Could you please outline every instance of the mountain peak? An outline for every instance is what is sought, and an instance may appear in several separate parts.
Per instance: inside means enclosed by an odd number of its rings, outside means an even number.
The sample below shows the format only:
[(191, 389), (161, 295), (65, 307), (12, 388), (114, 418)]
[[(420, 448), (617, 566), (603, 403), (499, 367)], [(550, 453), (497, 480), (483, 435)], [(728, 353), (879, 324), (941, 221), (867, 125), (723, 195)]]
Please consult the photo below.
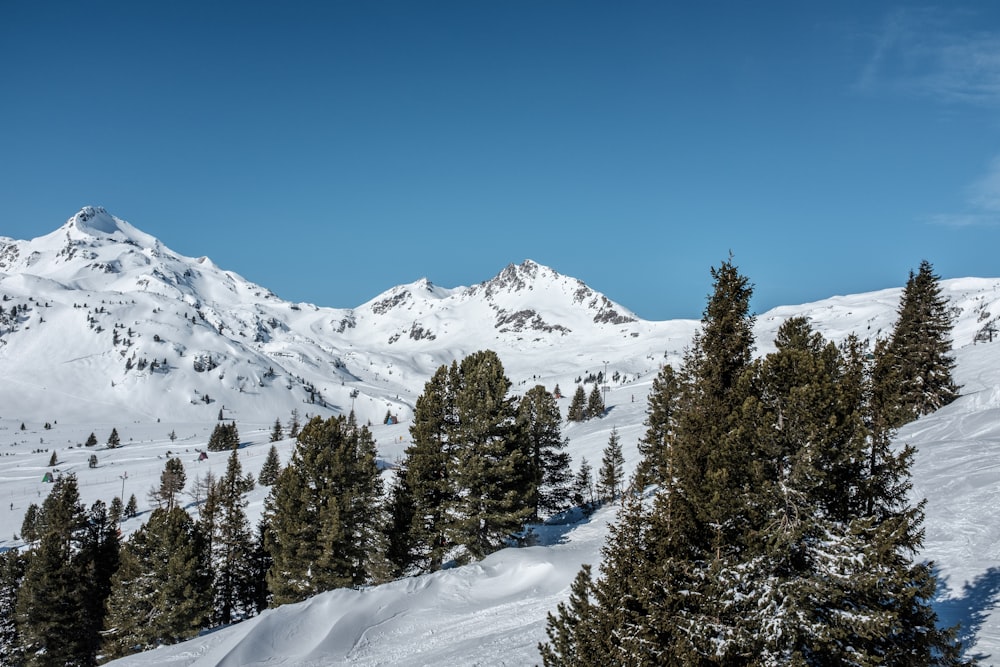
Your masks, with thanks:
[(117, 219), (101, 207), (85, 206), (68, 220), (67, 224), (84, 233), (91, 234), (113, 234), (122, 230)]

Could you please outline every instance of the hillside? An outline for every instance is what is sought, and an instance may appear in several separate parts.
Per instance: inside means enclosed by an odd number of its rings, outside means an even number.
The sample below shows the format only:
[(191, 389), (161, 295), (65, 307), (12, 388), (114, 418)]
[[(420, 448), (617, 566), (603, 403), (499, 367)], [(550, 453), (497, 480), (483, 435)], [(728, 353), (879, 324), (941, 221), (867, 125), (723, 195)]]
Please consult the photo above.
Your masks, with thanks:
[[(263, 461), (271, 425), (291, 413), (328, 415), (355, 409), (360, 419), (372, 422), (381, 458), (391, 464), (407, 446), (412, 405), (435, 368), (481, 348), (497, 350), (517, 394), (538, 383), (568, 392), (581, 380), (606, 369), (610, 378), (605, 418), (565, 427), (575, 468), (581, 457), (597, 463), (612, 427), (618, 427), (629, 469), (635, 466), (649, 384), (662, 363), (678, 361), (698, 324), (694, 321), (647, 322), (582, 283), (529, 260), (503, 269), (493, 278), (472, 287), (441, 288), (424, 279), (393, 288), (356, 308), (340, 309), (290, 303), (203, 258), (185, 258), (105, 210), (87, 207), (50, 234), (28, 241), (0, 239), (0, 366), (4, 378), (0, 419), (0, 507), (0, 549), (16, 546), (24, 509), (48, 492), (41, 479), (54, 450), (60, 472), (77, 472), (84, 503), (134, 492), (143, 511), (150, 509), (146, 497), (169, 455), (181, 455), (190, 477), (224, 470), (224, 455), (197, 461), (220, 414), (239, 425), (244, 469), (257, 472)], [(119, 662), (132, 665), (535, 664), (547, 614), (564, 596), (581, 563), (597, 563), (612, 508), (605, 508), (586, 521), (538, 528), (539, 546), (503, 550), (476, 564), (361, 591), (335, 591), (182, 644)], [(998, 457), (1000, 453), (1000, 365), (990, 331), (1000, 311), (1000, 279), (966, 278), (941, 282), (955, 317), (953, 334), (961, 399), (903, 429), (898, 438), (917, 446), (914, 497), (928, 497), (925, 556), (936, 561), (943, 585), (938, 606), (941, 617), (965, 626), (970, 652), (1000, 663), (1000, 615), (994, 611), (1000, 588)], [(757, 316), (757, 353), (769, 353), (778, 325), (792, 315), (808, 316), (817, 330), (837, 342), (852, 332), (871, 340), (892, 328), (900, 288), (773, 309)], [(251, 521), (260, 513), (266, 488), (251, 492)], [(124, 447), (109, 450), (103, 445), (112, 428), (119, 430)], [(381, 424), (387, 410), (400, 417), (400, 425)], [(92, 449), (81, 445), (92, 431), (100, 444)], [(122, 526), (127, 534), (143, 520), (142, 514)], [(278, 443), (285, 461), (294, 443)], [(86, 466), (92, 452), (100, 459), (96, 469)]]

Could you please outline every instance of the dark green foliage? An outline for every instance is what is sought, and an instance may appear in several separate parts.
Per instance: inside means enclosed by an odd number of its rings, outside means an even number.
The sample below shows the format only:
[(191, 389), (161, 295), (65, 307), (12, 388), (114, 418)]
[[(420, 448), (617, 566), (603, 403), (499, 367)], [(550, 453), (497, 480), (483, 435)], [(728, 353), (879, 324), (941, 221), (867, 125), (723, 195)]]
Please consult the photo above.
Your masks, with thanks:
[(518, 405), (519, 428), (527, 439), (531, 455), (533, 497), (531, 501), (533, 512), (532, 520), (536, 520), (563, 510), (569, 505), (571, 472), (569, 454), (565, 450), (569, 442), (561, 436), (561, 415), (554, 396), (541, 385), (536, 385), (524, 395)]
[(161, 643), (172, 644), (191, 637), (208, 624), (211, 612), (212, 590), (208, 554), (205, 537), (190, 516), (180, 507), (169, 510), (157, 509), (152, 512), (147, 523), (132, 535), (121, 551), (121, 565), (112, 579), (111, 593), (108, 599), (104, 650), (109, 657), (118, 657), (152, 648)]
[(273, 562), (267, 577), (274, 606), (301, 600), (320, 592), (340, 587), (358, 586), (379, 581), (384, 576), (382, 534), (381, 481), (376, 463), (374, 442), (367, 427), (359, 427), (352, 418), (338, 417), (324, 420), (315, 416), (301, 431), (290, 462), (281, 472), (266, 502), (266, 543)]
[(97, 635), (88, 613), (93, 602), (87, 596), (93, 592), (93, 582), (87, 570), (92, 566), (89, 554), (82, 553), (86, 536), (87, 518), (80, 500), (75, 476), (67, 475), (56, 480), (40, 511), (38, 546), (31, 550), (17, 601), (17, 622), (21, 637), (26, 665), (95, 665)]
[(267, 456), (258, 476), (258, 483), (262, 486), (272, 486), (276, 481), (281, 468), (280, 461), (276, 446), (272, 445), (269, 450)]
[(572, 486), (572, 499), (577, 506), (583, 506), (595, 503), (593, 472), (591, 466), (585, 457), (581, 457), (580, 467), (573, 479)]
[(39, 526), (39, 518), (40, 509), (37, 504), (31, 503), (27, 508), (22, 521), (21, 532), (21, 537), (25, 542), (30, 543), (37, 541), (40, 537)]
[(441, 366), (426, 384), (415, 405), (414, 422), (410, 429), (412, 445), (408, 448), (390, 498), (390, 512), (389, 555), (395, 571), (400, 575), (415, 566), (419, 571), (436, 571), (442, 567), (445, 555), (451, 547), (446, 536), (447, 512), (457, 493), (450, 475), (450, 461), (454, 455), (454, 431), (458, 421), (455, 403), (455, 391), (460, 382), (458, 363), (449, 366)]
[(94, 433), (92, 431), (85, 442), (85, 446), (90, 447), (97, 445), (97, 439)]
[(627, 664), (962, 665), (952, 631), (939, 630), (931, 604), (936, 584), (929, 564), (913, 562), (921, 541), (922, 503), (910, 504), (910, 447), (891, 448), (892, 397), (878, 391), (878, 368), (865, 367), (863, 346), (851, 338), (839, 350), (814, 333), (804, 319), (794, 317), (779, 329), (775, 353), (752, 364), (748, 284), (728, 262), (713, 274), (716, 288), (675, 387), (651, 392), (649, 414), (645, 456), (656, 450), (650, 444), (662, 439), (667, 445), (648, 466), (660, 484), (650, 502), (626, 493), (618, 523), (610, 532), (600, 579), (581, 575), (568, 605), (549, 621), (550, 642), (541, 647), (544, 664)]
[(53, 451), (49, 460), (48, 465), (49, 467), (53, 467), (57, 465), (58, 464), (58, 460), (57, 455), (55, 451)]
[(605, 406), (601, 391), (596, 381), (594, 386), (588, 396), (585, 412), (586, 419), (603, 417), (605, 410)]
[(108, 511), (109, 520), (113, 523), (120, 524), (124, 515), (124, 507), (121, 497), (115, 496), (110, 503)]
[(160, 486), (152, 491), (151, 495), (155, 502), (169, 510), (175, 506), (177, 496), (184, 488), (186, 481), (186, 475), (183, 464), (180, 458), (175, 457), (167, 460), (160, 477)]
[(126, 505), (124, 511), (124, 518), (132, 518), (137, 516), (138, 512), (137, 501), (135, 495), (131, 494), (127, 504)]
[(108, 448), (115, 448), (121, 445), (120, 437), (118, 433), (116, 428), (113, 428), (109, 436), (106, 444)]
[(617, 432), (617, 428), (613, 428), (609, 437), (608, 443), (603, 451), (602, 462), (598, 475), (597, 487), (600, 500), (605, 501), (615, 501), (621, 493), (624, 481), (624, 458), (619, 436)]
[(284, 439), (283, 428), (280, 419), (276, 419), (271, 431), (270, 438), (270, 442), (276, 442)]
[(567, 413), (567, 421), (580, 422), (586, 420), (587, 416), (587, 395), (582, 385), (577, 385)]
[(25, 574), (26, 558), (18, 549), (12, 549), (0, 553), (0, 664), (13, 666), (20, 665), (23, 660), (23, 651), (16, 621), (16, 609), (18, 592)]
[(679, 378), (671, 365), (664, 365), (654, 380), (648, 398), (645, 424), (647, 431), (637, 445), (642, 458), (636, 471), (636, 487), (641, 489), (650, 484), (663, 484), (670, 474), (670, 455), (672, 438), (677, 425), (677, 405), (680, 389)]
[(530, 500), (533, 496), (530, 446), (517, 425), (515, 399), (509, 396), (510, 382), (497, 355), (489, 350), (470, 354), (460, 363), (458, 385), (455, 392), (455, 411), (457, 422), (453, 428), (453, 455), (450, 460), (449, 475), (459, 493), (451, 505), (452, 519), (447, 530), (450, 542), (463, 547), (468, 556), (478, 559), (504, 546), (513, 534), (520, 530), (533, 511)]
[(245, 511), (247, 503), (244, 497), (255, 485), (243, 475), (237, 451), (233, 449), (228, 460), (226, 474), (214, 485), (212, 502), (214, 518), (210, 540), (211, 565), (214, 576), (214, 619), (216, 623), (224, 625), (252, 615), (256, 612), (252, 559), (254, 550), (253, 538)]
[(898, 317), (882, 362), (890, 366), (891, 384), (884, 389), (893, 392), (898, 410), (892, 415), (891, 426), (897, 427), (920, 416), (928, 414), (953, 401), (958, 395), (958, 387), (951, 376), (956, 362), (950, 354), (952, 321), (948, 308), (948, 301), (942, 296), (938, 278), (929, 262), (923, 260), (916, 274), (911, 271), (898, 308)]
[(227, 451), (235, 449), (239, 446), (240, 440), (235, 421), (228, 424), (216, 424), (211, 435), (207, 446), (209, 451)]

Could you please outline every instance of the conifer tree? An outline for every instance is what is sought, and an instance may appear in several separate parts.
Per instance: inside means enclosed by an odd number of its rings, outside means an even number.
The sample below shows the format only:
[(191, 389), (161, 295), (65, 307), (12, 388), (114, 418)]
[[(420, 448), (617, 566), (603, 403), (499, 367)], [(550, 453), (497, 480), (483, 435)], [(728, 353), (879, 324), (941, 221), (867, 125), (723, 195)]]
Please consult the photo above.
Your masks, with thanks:
[(183, 509), (175, 507), (170, 510), (157, 509), (152, 512), (147, 523), (132, 535), (122, 549), (120, 567), (112, 579), (110, 596), (108, 600), (104, 651), (111, 657), (119, 657), (152, 648), (161, 643), (172, 644), (189, 638), (208, 625), (212, 607), (211, 575), (206, 541), (199, 527)]
[(617, 499), (623, 487), (624, 467), (624, 458), (622, 448), (616, 427), (613, 427), (609, 437), (608, 442), (603, 451), (602, 462), (598, 477), (598, 495), (602, 501), (613, 501)]
[(87, 616), (87, 581), (84, 570), (85, 564), (79, 556), (86, 520), (84, 509), (81, 505), (75, 475), (57, 477), (40, 511), (40, 534), (38, 546), (31, 551), (17, 600), (17, 621), (21, 636), (26, 665), (95, 665), (94, 638)]
[(247, 617), (255, 613), (253, 572), (251, 568), (251, 559), (253, 552), (253, 538), (245, 510), (247, 503), (244, 495), (253, 489), (253, 484), (244, 477), (237, 451), (233, 449), (228, 460), (226, 473), (219, 479), (213, 493), (214, 512), (213, 531), (211, 538), (211, 562), (214, 579), (214, 616), (217, 623), (226, 625), (238, 619)]
[(92, 447), (97, 445), (97, 439), (94, 433), (91, 432), (86, 441), (84, 446)]
[(530, 500), (533, 496), (530, 448), (516, 421), (515, 399), (508, 395), (511, 384), (496, 353), (487, 349), (470, 355), (459, 364), (459, 384), (455, 393), (456, 424), (453, 439), (456, 446), (449, 474), (459, 492), (451, 508), (454, 519), (448, 527), (449, 539), (457, 545), (463, 546), (468, 556), (478, 559), (502, 547), (513, 534), (521, 529), (533, 510)]
[(283, 428), (280, 419), (276, 419), (272, 429), (270, 437), (270, 442), (276, 442), (282, 440), (284, 437)]
[(581, 457), (580, 467), (574, 477), (572, 487), (573, 499), (577, 506), (584, 506), (594, 503), (594, 486), (591, 466), (585, 457)]
[(15, 666), (22, 664), (24, 657), (19, 633), (16, 621), (16, 611), (18, 592), (25, 574), (26, 558), (18, 549), (11, 549), (0, 553), (0, 664)]
[(518, 405), (518, 415), (521, 430), (528, 439), (531, 456), (533, 498), (531, 502), (533, 513), (532, 519), (536, 521), (551, 514), (561, 511), (567, 507), (571, 493), (570, 484), (572, 474), (569, 454), (565, 450), (569, 441), (561, 436), (561, 415), (554, 397), (541, 385), (536, 385), (524, 395)]
[(680, 388), (680, 382), (676, 372), (670, 365), (666, 363), (654, 379), (649, 395), (645, 422), (646, 432), (637, 445), (642, 458), (636, 470), (636, 487), (641, 489), (650, 484), (663, 484), (669, 476), (670, 464), (670, 444), (677, 425), (677, 406)]
[(586, 420), (587, 416), (587, 395), (582, 385), (577, 385), (567, 413), (567, 421), (580, 422)]
[(920, 416), (928, 414), (953, 401), (958, 395), (958, 388), (951, 375), (956, 363), (950, 353), (952, 322), (947, 300), (941, 293), (939, 278), (928, 261), (924, 260), (916, 273), (911, 271), (897, 310), (898, 317), (887, 348), (888, 362), (893, 367), (895, 384), (890, 387), (895, 391), (899, 410), (894, 416), (890, 426), (897, 427)]
[(116, 428), (113, 428), (106, 443), (108, 448), (116, 448), (121, 445), (120, 437), (118, 433)]
[(182, 491), (186, 482), (186, 475), (182, 461), (178, 456), (167, 460), (164, 469), (161, 473), (159, 487), (154, 488), (150, 495), (156, 503), (162, 503), (168, 511), (175, 506), (177, 495)]
[(258, 483), (262, 486), (271, 486), (275, 483), (280, 472), (280, 460), (276, 446), (272, 444), (268, 452), (267, 456), (258, 476)]
[(220, 423), (216, 424), (211, 435), (207, 446), (210, 451), (228, 451), (238, 447), (240, 441), (238, 431), (235, 422), (228, 423), (230, 424)]
[(407, 448), (398, 478), (392, 489), (390, 508), (392, 530), (388, 535), (391, 560), (398, 575), (415, 565), (419, 571), (435, 571), (440, 569), (451, 546), (446, 535), (447, 513), (458, 494), (449, 473), (450, 462), (454, 455), (453, 436), (458, 419), (455, 404), (455, 392), (460, 379), (457, 361), (450, 366), (442, 365), (426, 384), (415, 405), (414, 421), (410, 429), (412, 445)]
[(605, 406), (599, 385), (596, 381), (588, 397), (585, 412), (586, 419), (603, 417), (605, 410)]
[(379, 580), (383, 572), (384, 547), (381, 543), (382, 512), (381, 501), (382, 490), (376, 461), (374, 441), (367, 427), (358, 427), (352, 416), (323, 419), (315, 417), (302, 428), (290, 462), (279, 475), (265, 504), (267, 547), (273, 562), (267, 576), (274, 606), (301, 600), (317, 593), (339, 587), (364, 585)]
[(124, 510), (124, 514), (125, 518), (133, 518), (138, 515), (138, 510), (137, 501), (135, 495), (131, 494), (129, 499), (126, 505)]

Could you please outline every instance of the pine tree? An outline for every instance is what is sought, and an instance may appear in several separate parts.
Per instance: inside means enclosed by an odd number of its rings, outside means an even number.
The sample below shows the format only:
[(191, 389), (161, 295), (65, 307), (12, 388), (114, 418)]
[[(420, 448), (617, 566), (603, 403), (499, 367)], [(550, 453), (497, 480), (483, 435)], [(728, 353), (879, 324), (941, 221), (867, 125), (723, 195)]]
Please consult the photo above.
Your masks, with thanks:
[(393, 486), (389, 508), (392, 528), (388, 536), (390, 557), (396, 573), (401, 575), (414, 565), (419, 571), (435, 571), (440, 569), (451, 546), (446, 535), (449, 508), (458, 495), (449, 473), (450, 462), (454, 455), (453, 438), (458, 419), (455, 404), (455, 391), (460, 381), (458, 363), (452, 363), (450, 367), (443, 364), (426, 384), (415, 405), (413, 424), (410, 428), (412, 445), (406, 450), (397, 481)]
[(31, 551), (17, 600), (17, 623), (20, 630), (26, 665), (95, 665), (94, 638), (87, 616), (87, 588), (83, 562), (79, 556), (86, 520), (84, 509), (80, 502), (75, 475), (66, 475), (56, 480), (40, 511), (40, 539), (37, 547)]
[(569, 441), (561, 436), (561, 415), (555, 399), (542, 385), (536, 385), (523, 396), (518, 406), (518, 417), (522, 431), (528, 439), (531, 456), (533, 498), (531, 502), (533, 513), (532, 519), (536, 521), (543, 517), (566, 509), (571, 494), (570, 483), (571, 473), (569, 453), (565, 451)]
[(176, 507), (170, 510), (157, 509), (152, 512), (147, 523), (132, 535), (121, 550), (121, 564), (111, 581), (111, 593), (108, 599), (104, 651), (110, 657), (119, 657), (154, 647), (159, 644), (173, 644), (191, 637), (208, 624), (211, 612), (212, 592), (209, 560), (204, 537), (197, 525), (183, 509)]
[(641, 489), (650, 484), (663, 484), (669, 476), (671, 443), (677, 424), (677, 406), (680, 388), (678, 375), (670, 365), (664, 365), (654, 380), (649, 395), (645, 422), (646, 432), (638, 444), (639, 451), (642, 456), (636, 472), (636, 486)]
[(103, 631), (106, 612), (105, 604), (110, 595), (112, 578), (120, 564), (120, 545), (118, 524), (112, 517), (103, 501), (97, 500), (91, 507), (86, 516), (86, 525), (81, 540), (80, 552), (77, 557), (82, 575), (80, 585), (84, 593), (85, 616), (83, 620), (86, 626), (85, 633), (89, 640), (87, 655), (98, 655), (101, 647), (101, 632)]
[(240, 439), (235, 422), (228, 423), (230, 424), (220, 423), (216, 424), (211, 435), (207, 445), (209, 451), (227, 451), (235, 449), (239, 446)]
[(58, 464), (58, 460), (57, 455), (55, 451), (53, 451), (49, 460), (48, 465), (49, 467), (53, 467), (57, 465)]
[(958, 387), (953, 380), (954, 358), (950, 355), (952, 322), (947, 300), (941, 293), (939, 278), (928, 261), (923, 260), (916, 274), (911, 271), (897, 310), (898, 316), (886, 351), (894, 372), (896, 401), (899, 405), (899, 412), (893, 416), (892, 426), (897, 427), (920, 416), (928, 414), (953, 401), (958, 395)]
[(567, 420), (573, 422), (580, 422), (586, 420), (587, 416), (587, 395), (582, 385), (577, 385), (575, 392), (567, 412)]
[(116, 428), (113, 428), (110, 434), (106, 444), (108, 448), (116, 448), (121, 445), (120, 437), (118, 433)]
[(138, 510), (137, 501), (135, 495), (131, 494), (128, 502), (125, 507), (124, 512), (125, 518), (133, 518), (138, 515)]
[(97, 439), (94, 433), (91, 432), (86, 441), (84, 446), (92, 447), (97, 445)]
[(574, 477), (572, 487), (573, 501), (579, 506), (585, 506), (595, 503), (592, 468), (585, 457), (581, 457), (580, 466), (577, 473)]
[(276, 442), (284, 439), (284, 435), (282, 425), (280, 419), (276, 419), (271, 432), (270, 438), (270, 442)]
[(603, 417), (606, 408), (603, 399), (600, 388), (596, 381), (588, 397), (585, 412), (586, 419)]
[(267, 456), (258, 476), (258, 483), (262, 486), (272, 486), (276, 481), (281, 468), (279, 456), (276, 446), (272, 445), (269, 450)]
[(301, 429), (290, 463), (281, 472), (265, 503), (266, 543), (273, 562), (267, 578), (274, 606), (301, 600), (314, 594), (339, 587), (364, 585), (380, 579), (385, 569), (382, 565), (385, 550), (381, 543), (381, 528), (384, 522), (381, 504), (382, 489), (376, 461), (374, 442), (367, 427), (359, 427), (352, 418), (338, 417), (325, 420), (315, 417)]
[(218, 482), (214, 491), (215, 518), (211, 540), (211, 561), (214, 578), (214, 614), (216, 623), (226, 625), (237, 619), (245, 618), (255, 613), (253, 572), (251, 568), (251, 560), (253, 553), (253, 538), (245, 510), (247, 503), (245, 496), (254, 487), (243, 475), (237, 451), (233, 449), (228, 460), (226, 473)]
[(175, 505), (177, 495), (182, 491), (186, 482), (186, 475), (181, 458), (175, 457), (167, 460), (160, 477), (160, 485), (151, 491), (150, 496), (156, 502), (164, 506), (168, 510), (172, 509)]
[(26, 558), (18, 549), (11, 549), (0, 553), (0, 664), (14, 666), (22, 664), (24, 657), (21, 640), (16, 621), (16, 610), (18, 594), (24, 576), (26, 564)]
[(288, 426), (288, 438), (297, 438), (301, 427), (299, 413), (297, 407), (291, 410)]
[(624, 480), (624, 458), (622, 448), (616, 427), (613, 427), (608, 442), (603, 451), (602, 462), (598, 477), (598, 495), (601, 500), (612, 502), (617, 499), (622, 489)]
[(515, 400), (508, 395), (511, 384), (496, 353), (487, 350), (468, 355), (459, 366), (459, 384), (455, 394), (456, 423), (453, 438), (455, 447), (449, 474), (459, 492), (451, 507), (454, 519), (448, 527), (449, 540), (463, 547), (469, 557), (478, 559), (504, 546), (514, 533), (520, 530), (533, 511), (530, 502), (532, 495), (531, 451), (527, 439), (517, 426)]

